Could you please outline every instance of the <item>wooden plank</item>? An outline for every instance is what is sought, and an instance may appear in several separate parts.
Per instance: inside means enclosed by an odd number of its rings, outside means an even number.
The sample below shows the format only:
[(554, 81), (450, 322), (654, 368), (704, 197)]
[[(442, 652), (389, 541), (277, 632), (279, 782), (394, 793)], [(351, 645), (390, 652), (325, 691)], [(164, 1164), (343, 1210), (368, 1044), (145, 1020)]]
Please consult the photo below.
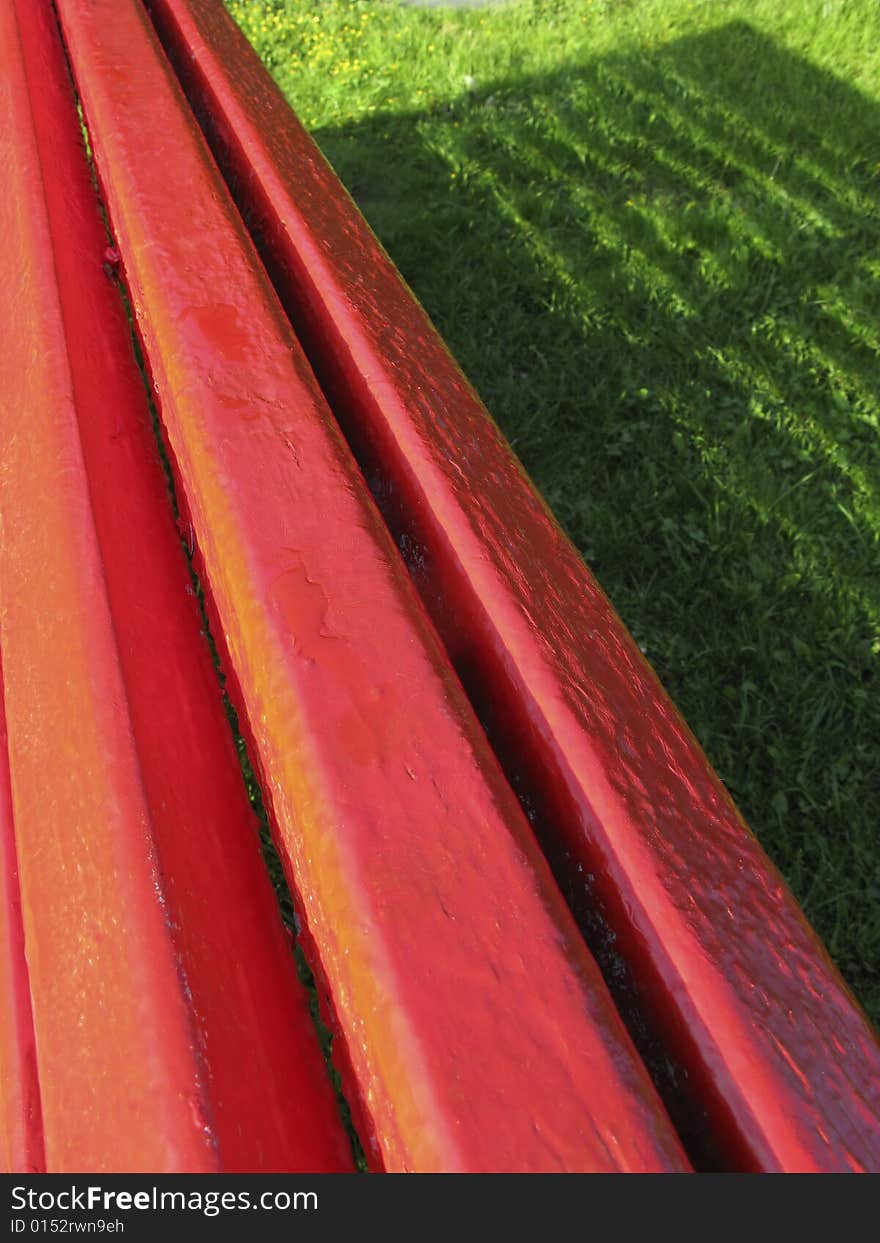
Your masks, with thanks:
[(140, 5), (130, 0), (62, 0), (58, 8), (104, 193), (150, 366), (181, 494), (185, 497), (230, 670), (234, 672), (288, 873), (301, 901), (312, 948), (345, 1045), (347, 1078), (372, 1163), (394, 1170), (683, 1169), (688, 1164), (510, 789), (506, 785), (277, 301)]
[(333, 173), (218, 0), (145, 0), (262, 252), (282, 299), (383, 508), (450, 654), (507, 765), (545, 829), (545, 842), (576, 913), (593, 934), (635, 1029), (642, 1032), (674, 1113), (706, 1160), (736, 1169), (876, 1169), (880, 1164), (880, 1052), (875, 1035), (790, 895), (595, 580), (533, 489), (512, 452)]
[(352, 1168), (351, 1155), (260, 852), (258, 838), (171, 509), (120, 294), (103, 271), (106, 238), (83, 150), (71, 86), (50, 3), (20, 0), (0, 5), (3, 197), (0, 308), (2, 415), (0, 626), (6, 686), (13, 819), (19, 862), (48, 1166), (52, 1170), (332, 1170)]
[(7, 752), (7, 743), (2, 674), (0, 666), (0, 1172), (42, 1172), (45, 1168), (36, 1055), (22, 920)]

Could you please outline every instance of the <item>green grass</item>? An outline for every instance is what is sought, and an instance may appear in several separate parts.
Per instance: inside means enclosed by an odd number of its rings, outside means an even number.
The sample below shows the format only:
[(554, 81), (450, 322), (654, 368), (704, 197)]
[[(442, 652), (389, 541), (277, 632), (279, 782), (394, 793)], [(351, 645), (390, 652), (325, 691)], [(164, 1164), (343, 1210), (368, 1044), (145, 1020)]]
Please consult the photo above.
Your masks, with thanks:
[(880, 449), (880, 211), (880, 7), (872, 0), (756, 0), (689, 4), (679, 0), (527, 0), (490, 10), (423, 10), (364, 0), (228, 0), (230, 8), (337, 169), (645, 651), (874, 1021), (880, 1017)]

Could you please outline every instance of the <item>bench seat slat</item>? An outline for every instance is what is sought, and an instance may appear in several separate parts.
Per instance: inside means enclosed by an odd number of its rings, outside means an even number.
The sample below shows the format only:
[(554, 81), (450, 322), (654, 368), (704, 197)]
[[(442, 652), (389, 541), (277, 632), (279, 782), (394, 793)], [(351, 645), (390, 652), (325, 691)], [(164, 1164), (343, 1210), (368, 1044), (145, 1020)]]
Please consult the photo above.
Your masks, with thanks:
[(607, 599), (530, 484), (500, 433), (337, 179), (219, 0), (144, 0), (148, 8), (324, 387), (402, 545), (410, 551), (414, 580), (490, 733), (548, 830), (547, 849), (558, 861), (573, 908), (607, 946), (607, 964), (623, 981), (622, 1002), (659, 1040), (658, 1064), (674, 1067), (669, 1100), (713, 1159), (734, 1168), (802, 1170), (880, 1168), (880, 1049), (868, 1022)]
[(0, 661), (0, 1172), (40, 1172), (45, 1168), (34, 1034), (24, 940), (7, 750), (7, 742), (2, 679), (2, 665)]
[(58, 8), (107, 205), (158, 397), (180, 495), (185, 499), (230, 673), (249, 728), (282, 853), (346, 1050), (348, 1085), (372, 1164), (392, 1170), (565, 1169), (686, 1169), (687, 1161), (510, 789), (506, 785), (277, 301), (140, 5), (132, 0), (62, 0)]
[(52, 1171), (346, 1170), (353, 1160), (271, 887), (169, 499), (122, 301), (103, 269), (107, 241), (85, 156), (63, 51), (50, 3), (17, 0), (0, 5), (2, 218), (0, 473), (0, 619), (14, 830), (19, 859), (47, 1165)]

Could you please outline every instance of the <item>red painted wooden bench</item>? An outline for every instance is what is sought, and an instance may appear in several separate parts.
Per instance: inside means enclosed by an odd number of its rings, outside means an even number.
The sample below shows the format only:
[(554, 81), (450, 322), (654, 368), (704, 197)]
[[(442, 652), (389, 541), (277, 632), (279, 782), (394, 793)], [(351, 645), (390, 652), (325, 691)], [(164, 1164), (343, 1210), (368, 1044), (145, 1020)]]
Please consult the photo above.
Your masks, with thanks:
[(190, 548), (219, 657), (265, 799), (272, 836), (294, 895), (345, 1095), (370, 1168), (389, 1170), (860, 1170), (880, 1168), (880, 1053), (875, 1034), (621, 623), (322, 157), (216, 0), (0, 0), (0, 672), (0, 1158), (9, 1170), (351, 1170), (353, 1155), (273, 895), (183, 542)]

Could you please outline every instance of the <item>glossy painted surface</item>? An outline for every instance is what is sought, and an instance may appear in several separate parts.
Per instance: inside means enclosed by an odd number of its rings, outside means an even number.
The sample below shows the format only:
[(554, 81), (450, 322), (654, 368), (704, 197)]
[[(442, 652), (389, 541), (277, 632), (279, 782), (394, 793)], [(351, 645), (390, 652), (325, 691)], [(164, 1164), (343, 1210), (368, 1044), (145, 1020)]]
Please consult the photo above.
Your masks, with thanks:
[(619, 995), (695, 1148), (726, 1167), (775, 1170), (880, 1168), (880, 1053), (875, 1036), (818, 941), (598, 585), (534, 491), (499, 432), (336, 178), (218, 0), (145, 0), (266, 260), (286, 307), (381, 504), (429, 610), (496, 746), (536, 814), (572, 907), (593, 934)]
[(0, 1172), (41, 1172), (45, 1169), (34, 1034), (21, 911), (21, 905), (7, 754), (7, 742), (2, 677), (0, 668)]
[(284, 856), (348, 1058), (344, 1068), (371, 1161), (388, 1169), (684, 1169), (687, 1165), (671, 1126), (465, 698), (296, 342), (139, 4), (131, 0), (62, 0), (58, 7), (115, 235), (146, 350), (181, 494), (185, 499), (229, 667), (233, 671)]
[(74, 102), (51, 5), (41, 0), (1, 0), (0, 33), (5, 110), (0, 109), (3, 197), (0, 239), (0, 371), (2, 458), (0, 473), (0, 622), (8, 722), (12, 814), (18, 854), (48, 1168), (54, 1171), (345, 1170), (352, 1159), (268, 877), (171, 508), (119, 292), (104, 270), (107, 241), (83, 150)]

